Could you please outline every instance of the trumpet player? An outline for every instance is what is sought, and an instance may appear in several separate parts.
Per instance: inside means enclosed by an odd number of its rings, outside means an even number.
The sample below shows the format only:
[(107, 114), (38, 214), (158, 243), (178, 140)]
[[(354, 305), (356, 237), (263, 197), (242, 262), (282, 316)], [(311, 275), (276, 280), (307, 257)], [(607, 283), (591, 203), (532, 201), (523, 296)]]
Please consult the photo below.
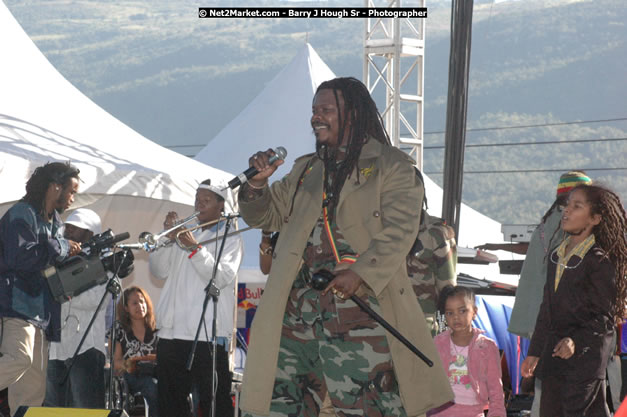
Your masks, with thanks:
[[(212, 333), (213, 307), (210, 300), (204, 318), (204, 325), (190, 372), (186, 370), (186, 364), (202, 311), (205, 289), (212, 277), (215, 261), (221, 239), (204, 242), (223, 235), (223, 229), (218, 221), (223, 210), (227, 191), (205, 179), (198, 187), (195, 199), (195, 208), (199, 227), (182, 233), (180, 228), (169, 233), (168, 237), (173, 240), (177, 234), (179, 245), (169, 245), (151, 253), (149, 259), (150, 270), (154, 276), (165, 281), (156, 310), (159, 345), (157, 353), (157, 369), (159, 408), (161, 417), (191, 416), (187, 400), (192, 387), (196, 387), (199, 395), (199, 403), (205, 414), (210, 412), (211, 398), (211, 347), (209, 338)], [(234, 326), (235, 290), (234, 279), (242, 260), (243, 246), (239, 236), (227, 237), (219, 263), (214, 283), (220, 290), (217, 309), (217, 370), (218, 379), (216, 399), (216, 415), (222, 416), (233, 415), (233, 409), (230, 393), (231, 382), (228, 361), (228, 347)], [(178, 217), (176, 212), (169, 212), (164, 219), (164, 228), (169, 229), (176, 225)]]

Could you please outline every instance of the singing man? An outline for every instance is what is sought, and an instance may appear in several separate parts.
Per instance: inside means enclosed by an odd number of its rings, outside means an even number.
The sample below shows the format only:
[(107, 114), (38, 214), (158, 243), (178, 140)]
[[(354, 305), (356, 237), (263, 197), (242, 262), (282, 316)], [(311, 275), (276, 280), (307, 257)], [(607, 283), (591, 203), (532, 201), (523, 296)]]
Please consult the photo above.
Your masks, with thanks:
[[(250, 226), (280, 233), (273, 255), (272, 268), (252, 326), (244, 379), (241, 406), (246, 415), (281, 416), (317, 416), (327, 395), (337, 416), (416, 416), (453, 398), (452, 392), (407, 275), (405, 257), (417, 236), (424, 188), (415, 175), (411, 158), (391, 145), (376, 106), (365, 86), (355, 78), (339, 78), (321, 83), (313, 99), (311, 123), (316, 139), (316, 152), (297, 159), (290, 173), (269, 187), (268, 179), (282, 162), (268, 164), (272, 151), (254, 153), (248, 163), (260, 172), (239, 190), (240, 211)], [(350, 299), (355, 294), (393, 326), (436, 364), (431, 369)], [(311, 287), (312, 275), (322, 269), (333, 271), (336, 276), (322, 292)]]

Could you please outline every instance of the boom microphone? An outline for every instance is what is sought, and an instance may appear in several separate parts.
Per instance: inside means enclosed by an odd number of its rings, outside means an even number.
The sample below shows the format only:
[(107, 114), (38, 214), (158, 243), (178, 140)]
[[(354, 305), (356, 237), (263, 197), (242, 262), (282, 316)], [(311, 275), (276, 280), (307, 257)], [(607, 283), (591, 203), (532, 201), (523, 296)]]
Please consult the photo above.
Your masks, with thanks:
[[(249, 168), (228, 182), (228, 188), (233, 189), (243, 184), (253, 177), (259, 173), (255, 167), (249, 167)], [(279, 146), (274, 150), (275, 154), (269, 158), (268, 162), (271, 164), (278, 160), (284, 160), (287, 154), (286, 148)]]

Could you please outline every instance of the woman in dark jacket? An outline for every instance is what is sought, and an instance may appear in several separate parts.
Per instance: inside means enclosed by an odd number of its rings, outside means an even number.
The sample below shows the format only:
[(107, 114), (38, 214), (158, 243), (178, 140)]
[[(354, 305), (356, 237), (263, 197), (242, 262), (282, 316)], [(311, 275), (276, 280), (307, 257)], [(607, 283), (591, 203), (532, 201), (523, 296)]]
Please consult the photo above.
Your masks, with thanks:
[(561, 245), (549, 254), (549, 264), (544, 296), (527, 356), (522, 365), (522, 376), (536, 375), (543, 381), (540, 411), (541, 416), (587, 416), (610, 416), (605, 401), (605, 372), (613, 347), (614, 324), (625, 316), (625, 300), (627, 296), (627, 221), (623, 206), (615, 193), (596, 185), (582, 185), (574, 188), (570, 193), (567, 205), (563, 212), (561, 227), (568, 235)]

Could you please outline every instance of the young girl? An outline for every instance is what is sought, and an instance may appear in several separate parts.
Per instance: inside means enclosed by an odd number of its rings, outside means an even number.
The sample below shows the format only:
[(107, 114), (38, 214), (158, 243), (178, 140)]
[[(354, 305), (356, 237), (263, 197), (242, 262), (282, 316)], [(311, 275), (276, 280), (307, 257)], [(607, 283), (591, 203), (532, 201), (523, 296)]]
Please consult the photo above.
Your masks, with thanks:
[(469, 288), (446, 286), (440, 294), (439, 309), (445, 316), (448, 329), (436, 336), (434, 340), (455, 396), (454, 402), (446, 404), (429, 412), (428, 416), (449, 417), (484, 417), (484, 409), (489, 409), (488, 417), (506, 417), (503, 392), (499, 351), (495, 342), (482, 334), (481, 330), (471, 327), (477, 312), (474, 293)]
[(155, 378), (149, 374), (143, 374), (137, 371), (137, 362), (142, 361), (154, 362), (156, 359), (157, 337), (155, 333), (155, 322), (152, 303), (150, 298), (144, 290), (135, 285), (124, 290), (123, 294), (118, 303), (117, 312), (119, 323), (117, 328), (114, 361), (115, 370), (118, 375), (123, 375), (131, 393), (140, 392), (148, 403), (150, 417), (158, 417), (157, 384)]
[(527, 356), (521, 367), (522, 376), (537, 375), (542, 381), (542, 390), (540, 414), (544, 416), (609, 416), (605, 398), (605, 374), (608, 360), (613, 348), (614, 325), (625, 316), (627, 293), (627, 221), (624, 208), (616, 194), (599, 185), (580, 185), (571, 190), (561, 221), (561, 227), (569, 235), (550, 255), (544, 296)]

